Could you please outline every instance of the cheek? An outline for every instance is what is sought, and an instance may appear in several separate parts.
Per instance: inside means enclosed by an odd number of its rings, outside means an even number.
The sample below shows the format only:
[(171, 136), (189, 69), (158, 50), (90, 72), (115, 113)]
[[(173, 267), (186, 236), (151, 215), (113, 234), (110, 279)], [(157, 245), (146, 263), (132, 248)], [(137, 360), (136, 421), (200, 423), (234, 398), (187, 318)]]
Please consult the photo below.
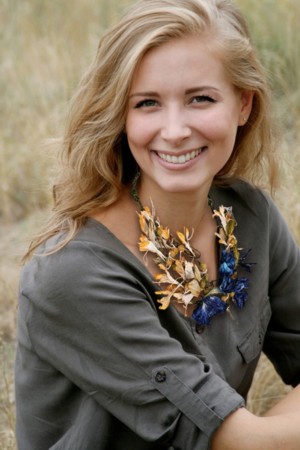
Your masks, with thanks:
[(154, 134), (153, 130), (153, 126), (150, 121), (145, 118), (139, 116), (131, 115), (129, 114), (127, 118), (125, 126), (126, 126), (126, 130), (129, 146), (141, 146), (146, 145), (150, 141)]
[(205, 119), (201, 122), (201, 128), (209, 140), (214, 141), (219, 141), (223, 143), (228, 143), (229, 146), (234, 144), (237, 131), (238, 125), (236, 114), (225, 111), (221, 111), (217, 114), (207, 115)]

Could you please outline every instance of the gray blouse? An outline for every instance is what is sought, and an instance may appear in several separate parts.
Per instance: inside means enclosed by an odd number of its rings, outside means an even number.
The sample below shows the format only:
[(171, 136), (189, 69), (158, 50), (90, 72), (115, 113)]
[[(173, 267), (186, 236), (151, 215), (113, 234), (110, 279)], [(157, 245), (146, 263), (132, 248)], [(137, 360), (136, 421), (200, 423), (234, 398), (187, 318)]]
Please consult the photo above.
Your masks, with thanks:
[[(35, 256), (25, 266), (21, 275), (18, 320), (18, 341), (15, 368), (17, 418), (16, 427), (19, 450), (144, 450), (153, 449), (208, 450), (211, 436), (229, 413), (244, 405), (261, 350), (265, 351), (286, 383), (296, 385), (300, 380), (300, 251), (275, 205), (267, 195), (245, 183), (240, 182), (226, 188), (213, 188), (211, 194), (215, 207), (232, 205), (237, 224), (236, 234), (240, 248), (252, 250), (247, 259), (255, 264), (250, 275), (240, 271), (239, 276), (249, 276), (248, 300), (242, 311), (231, 305), (230, 312), (215, 317), (209, 327), (198, 328), (192, 319), (183, 317), (174, 307), (159, 311), (152, 277), (142, 263), (103, 225), (90, 218), (75, 238), (64, 248), (50, 256)], [(59, 235), (47, 242), (40, 252), (47, 250), (57, 242)]]

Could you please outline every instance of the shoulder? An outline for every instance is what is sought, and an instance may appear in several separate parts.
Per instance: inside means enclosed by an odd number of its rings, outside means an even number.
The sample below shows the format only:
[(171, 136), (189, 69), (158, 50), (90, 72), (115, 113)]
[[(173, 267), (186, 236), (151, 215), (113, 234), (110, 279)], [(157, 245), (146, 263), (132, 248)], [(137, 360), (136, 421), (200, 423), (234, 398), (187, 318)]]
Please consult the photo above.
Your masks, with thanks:
[(64, 233), (58, 233), (46, 241), (38, 248), (30, 261), (24, 266), (27, 267), (36, 264), (40, 269), (47, 268), (47, 270), (56, 271), (63, 270), (63, 272), (81, 267), (83, 272), (88, 262), (101, 257), (103, 252), (113, 251), (114, 248), (118, 248), (120, 244), (106, 228), (94, 220), (88, 220), (79, 230), (77, 233), (65, 246), (58, 250), (54, 250), (64, 238)]
[(87, 287), (93, 285), (104, 289), (113, 284), (120, 285), (126, 278), (127, 283), (134, 283), (144, 275), (143, 268), (125, 246), (105, 227), (94, 220), (89, 220), (80, 230), (76, 236), (63, 248), (51, 254), (47, 254), (61, 239), (63, 235), (58, 235), (48, 240), (44, 245), (37, 249), (37, 254), (33, 256), (31, 260), (27, 262), (22, 271), (20, 281), (21, 292), (29, 297), (36, 296), (44, 297), (50, 295), (51, 297), (63, 295), (85, 295)]
[(237, 181), (227, 186), (221, 187), (214, 187), (212, 191), (212, 195), (214, 206), (216, 209), (221, 205), (233, 207), (233, 213), (238, 225), (236, 233), (244, 244), (244, 248), (256, 248), (260, 247), (261, 251), (266, 251), (266, 244), (272, 249), (271, 254), (274, 248), (279, 248), (278, 244), (281, 243), (280, 248), (284, 246), (295, 246), (295, 242), (286, 220), (280, 211), (277, 205), (270, 195), (262, 190), (244, 181)]
[(42, 245), (38, 248), (35, 255), (40, 261), (47, 260), (53, 264), (61, 261), (66, 264), (70, 260), (72, 267), (82, 264), (82, 259), (86, 260), (88, 256), (88, 260), (97, 259), (109, 259), (117, 253), (122, 257), (128, 257), (126, 248), (119, 240), (106, 226), (94, 219), (89, 218), (85, 224), (81, 227), (75, 235), (64, 247), (57, 251), (53, 251), (55, 248), (64, 237), (64, 233), (59, 233), (49, 239)]
[(218, 206), (222, 205), (227, 206), (231, 206), (233, 207), (236, 218), (249, 217), (253, 217), (253, 219), (264, 220), (269, 216), (271, 210), (276, 207), (270, 195), (257, 187), (247, 182), (240, 180), (238, 180), (225, 186), (214, 186), (211, 193), (214, 203)]

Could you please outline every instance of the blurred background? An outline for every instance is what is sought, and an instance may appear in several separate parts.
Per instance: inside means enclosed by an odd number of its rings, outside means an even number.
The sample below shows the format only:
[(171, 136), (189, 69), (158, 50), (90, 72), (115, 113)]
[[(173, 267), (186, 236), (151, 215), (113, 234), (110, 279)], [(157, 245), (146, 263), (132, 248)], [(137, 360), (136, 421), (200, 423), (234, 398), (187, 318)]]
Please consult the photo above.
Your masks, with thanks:
[[(14, 427), (13, 364), (15, 341), (15, 324), (20, 257), (28, 244), (30, 238), (37, 230), (51, 207), (50, 187), (52, 174), (55, 170), (56, 153), (48, 141), (61, 135), (69, 100), (79, 80), (93, 58), (101, 33), (114, 22), (121, 12), (133, 0), (0, 0), (0, 233), (0, 450), (15, 450)], [(300, 243), (300, 181), (299, 177), (300, 161), (300, 0), (236, 0), (248, 19), (249, 26), (259, 53), (268, 73), (273, 93), (273, 112), (278, 122), (278, 129), (283, 135), (280, 143), (281, 167), (281, 180), (276, 199), (296, 238)], [(288, 390), (280, 381), (268, 361), (263, 356), (249, 398), (249, 408), (260, 414)]]

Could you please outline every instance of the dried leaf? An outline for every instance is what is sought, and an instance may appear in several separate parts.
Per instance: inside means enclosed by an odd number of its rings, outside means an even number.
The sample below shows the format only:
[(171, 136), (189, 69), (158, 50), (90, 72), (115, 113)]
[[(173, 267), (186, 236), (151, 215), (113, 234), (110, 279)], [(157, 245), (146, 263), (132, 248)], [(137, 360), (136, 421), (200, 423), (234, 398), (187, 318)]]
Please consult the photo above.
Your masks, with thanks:
[(200, 294), (202, 290), (199, 283), (196, 279), (194, 279), (188, 283), (188, 288), (193, 295), (195, 297), (199, 297)]
[(194, 263), (187, 261), (185, 261), (185, 279), (187, 279), (187, 280), (195, 278), (194, 271), (193, 269)]

